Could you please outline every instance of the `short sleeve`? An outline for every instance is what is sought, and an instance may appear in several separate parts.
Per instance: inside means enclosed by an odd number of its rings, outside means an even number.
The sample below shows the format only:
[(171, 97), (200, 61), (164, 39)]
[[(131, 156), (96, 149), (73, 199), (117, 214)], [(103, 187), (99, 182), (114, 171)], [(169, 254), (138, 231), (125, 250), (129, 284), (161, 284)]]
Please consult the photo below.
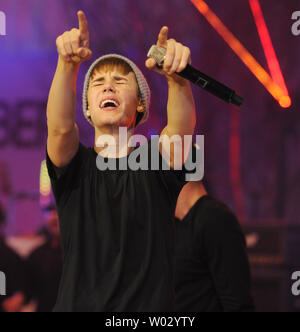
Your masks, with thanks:
[(77, 153), (69, 164), (69, 165), (63, 168), (57, 168), (52, 162), (47, 151), (46, 155), (46, 159), (49, 176), (51, 180), (52, 187), (54, 196), (58, 205), (62, 198), (62, 197), (66, 195), (79, 185), (80, 179), (84, 176), (86, 167), (88, 160), (89, 150), (84, 146), (80, 143)]
[(179, 195), (183, 187), (187, 183), (186, 178), (187, 171), (183, 164), (182, 170), (175, 170), (170, 168), (167, 163), (163, 158), (159, 150), (159, 145), (158, 147), (159, 140), (159, 136), (151, 141), (151, 149), (156, 149), (157, 154), (159, 157), (159, 170), (160, 176), (168, 192), (170, 198), (173, 204), (176, 204)]
[(161, 171), (161, 176), (167, 188), (170, 197), (173, 203), (176, 204), (179, 195), (186, 182), (185, 175), (186, 177), (185, 169), (181, 170), (176, 170), (170, 169), (172, 170)]

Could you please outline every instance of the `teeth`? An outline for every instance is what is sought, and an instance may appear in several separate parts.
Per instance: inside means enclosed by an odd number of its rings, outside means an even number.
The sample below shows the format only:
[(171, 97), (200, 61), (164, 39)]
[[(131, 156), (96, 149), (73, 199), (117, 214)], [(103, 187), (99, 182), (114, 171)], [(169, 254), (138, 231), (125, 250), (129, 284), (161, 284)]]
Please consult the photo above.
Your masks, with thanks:
[(117, 102), (113, 100), (106, 100), (101, 103), (101, 108), (104, 108), (106, 104), (110, 103), (114, 104), (115, 107), (118, 107), (119, 106)]

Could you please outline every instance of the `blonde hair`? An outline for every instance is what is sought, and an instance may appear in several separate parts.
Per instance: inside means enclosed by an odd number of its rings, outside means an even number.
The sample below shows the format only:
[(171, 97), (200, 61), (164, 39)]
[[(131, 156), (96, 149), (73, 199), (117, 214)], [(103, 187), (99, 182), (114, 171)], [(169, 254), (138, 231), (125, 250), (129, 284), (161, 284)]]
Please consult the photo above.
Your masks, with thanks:
[(99, 62), (99, 64), (95, 67), (91, 76), (91, 79), (93, 79), (97, 73), (101, 72), (105, 72), (106, 73), (111, 71), (116, 70), (123, 74), (123, 75), (127, 75), (131, 72), (133, 72), (132, 68), (126, 63), (123, 60), (115, 58), (108, 58), (110, 59), (105, 59)]

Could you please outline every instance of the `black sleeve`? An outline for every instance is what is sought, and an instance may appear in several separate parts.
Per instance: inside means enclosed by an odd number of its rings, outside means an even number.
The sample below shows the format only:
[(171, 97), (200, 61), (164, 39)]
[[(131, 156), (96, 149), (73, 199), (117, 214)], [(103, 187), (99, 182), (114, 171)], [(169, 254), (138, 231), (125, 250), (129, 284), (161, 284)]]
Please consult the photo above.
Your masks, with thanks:
[(182, 189), (186, 183), (185, 176), (186, 174), (183, 168), (183, 171), (177, 170), (172, 169), (170, 170), (161, 171), (161, 176), (164, 182), (169, 194), (171, 201), (175, 204), (176, 204), (180, 193)]
[(225, 312), (252, 312), (255, 310), (251, 295), (251, 283), (250, 268), (246, 248), (245, 238), (240, 227), (239, 223), (234, 215), (224, 207), (218, 207), (209, 211), (205, 222), (204, 239), (205, 253), (211, 274), (221, 303)]
[(78, 150), (76, 154), (68, 166), (63, 168), (57, 168), (52, 162), (47, 152), (46, 159), (49, 176), (51, 180), (52, 187), (55, 198), (58, 205), (60, 204), (63, 197), (66, 197), (69, 192), (78, 186), (80, 180), (86, 173), (84, 172), (86, 164), (88, 160), (88, 149), (80, 143)]
[(161, 178), (169, 194), (170, 198), (174, 205), (176, 203), (179, 195), (183, 187), (187, 182), (186, 181), (186, 175), (187, 173), (184, 164), (181, 170), (175, 170), (169, 167), (169, 166), (162, 156), (159, 150), (159, 144), (158, 146), (159, 138), (160, 137), (157, 137), (152, 140), (153, 147), (154, 146), (157, 151), (159, 158), (159, 160), (160, 170), (159, 170)]

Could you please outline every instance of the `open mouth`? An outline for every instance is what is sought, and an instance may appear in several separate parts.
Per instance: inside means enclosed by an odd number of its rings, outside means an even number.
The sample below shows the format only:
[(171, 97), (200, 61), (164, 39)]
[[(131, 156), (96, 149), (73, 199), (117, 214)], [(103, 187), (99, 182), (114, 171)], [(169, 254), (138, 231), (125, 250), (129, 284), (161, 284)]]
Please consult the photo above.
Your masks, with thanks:
[(109, 99), (102, 101), (100, 105), (100, 108), (103, 110), (113, 110), (117, 109), (120, 105), (119, 102), (113, 99)]

